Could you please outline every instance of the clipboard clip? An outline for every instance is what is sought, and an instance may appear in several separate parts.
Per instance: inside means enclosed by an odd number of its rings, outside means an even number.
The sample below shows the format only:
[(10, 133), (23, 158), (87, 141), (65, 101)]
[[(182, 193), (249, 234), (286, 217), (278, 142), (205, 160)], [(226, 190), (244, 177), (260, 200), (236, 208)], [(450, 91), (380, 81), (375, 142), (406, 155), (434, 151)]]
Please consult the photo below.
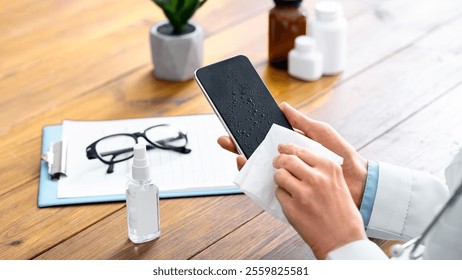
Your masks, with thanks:
[(66, 176), (66, 169), (67, 151), (67, 147), (62, 140), (55, 143), (51, 142), (49, 151), (46, 152), (41, 155), (42, 160), (48, 163), (48, 173), (52, 180), (58, 180), (62, 175)]

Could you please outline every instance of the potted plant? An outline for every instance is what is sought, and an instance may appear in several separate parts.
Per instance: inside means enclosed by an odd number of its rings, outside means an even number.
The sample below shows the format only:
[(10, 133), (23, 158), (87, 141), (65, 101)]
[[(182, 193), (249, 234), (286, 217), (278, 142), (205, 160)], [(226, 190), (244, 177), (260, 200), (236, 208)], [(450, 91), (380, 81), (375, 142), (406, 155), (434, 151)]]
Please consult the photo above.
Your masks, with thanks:
[(184, 81), (193, 78), (194, 72), (197, 68), (201, 67), (203, 63), (203, 49), (204, 33), (201, 27), (197, 24), (188, 21), (194, 14), (207, 0), (152, 0), (156, 5), (162, 9), (168, 20), (160, 21), (154, 24), (150, 30), (150, 38), (152, 61), (154, 68), (154, 74), (157, 78), (172, 81)]

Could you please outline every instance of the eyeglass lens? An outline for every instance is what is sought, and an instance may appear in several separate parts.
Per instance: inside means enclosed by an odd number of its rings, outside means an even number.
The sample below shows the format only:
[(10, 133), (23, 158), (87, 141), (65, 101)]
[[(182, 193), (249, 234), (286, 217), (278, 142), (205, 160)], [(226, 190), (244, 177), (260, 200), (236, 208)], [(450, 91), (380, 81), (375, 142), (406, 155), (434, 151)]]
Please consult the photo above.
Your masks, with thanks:
[(167, 148), (179, 148), (187, 146), (187, 140), (184, 134), (177, 128), (173, 126), (167, 125), (159, 125), (161, 126), (156, 126), (149, 129), (145, 131), (146, 138), (153, 143), (160, 147)]
[(133, 147), (136, 143), (135, 139), (131, 137), (127, 136), (119, 135), (115, 135), (117, 136), (108, 137), (98, 142), (96, 146), (96, 151), (101, 158), (109, 162), (119, 161), (129, 159), (133, 154)]

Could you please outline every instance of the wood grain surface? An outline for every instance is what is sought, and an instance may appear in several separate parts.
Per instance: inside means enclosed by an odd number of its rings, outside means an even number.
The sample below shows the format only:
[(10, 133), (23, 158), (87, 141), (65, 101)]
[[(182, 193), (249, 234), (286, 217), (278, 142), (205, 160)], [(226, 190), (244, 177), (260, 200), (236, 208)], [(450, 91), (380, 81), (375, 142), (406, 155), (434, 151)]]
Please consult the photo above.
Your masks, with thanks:
[[(100, 1), (22, 0), (15, 2), (0, 0), (0, 153), (0, 259), (312, 259), (311, 251), (291, 227), (274, 219), (244, 195), (217, 196), (161, 200), (161, 239), (146, 244), (134, 245), (127, 238), (125, 202), (38, 208), (37, 201), (42, 129), (44, 125), (59, 124), (65, 119), (86, 120), (101, 120), (178, 115), (213, 112), (194, 80), (179, 83), (157, 80), (153, 75), (149, 47), (149, 27), (165, 17), (151, 1)], [(432, 173), (443, 179), (445, 167), (462, 144), (462, 31), (462, 0), (422, 0), (417, 2), (409, 0), (342, 0), (349, 26), (348, 68), (341, 75), (325, 77), (316, 82), (307, 83), (291, 77), (284, 71), (269, 67), (267, 63), (268, 10), (273, 6), (272, 1), (210, 0), (192, 18), (205, 29), (205, 65), (239, 54), (247, 55), (278, 102), (286, 101), (311, 117), (328, 122), (368, 159), (384, 161)], [(304, 7), (311, 19), (315, 1), (304, 1)], [(386, 252), (391, 243), (375, 239)]]

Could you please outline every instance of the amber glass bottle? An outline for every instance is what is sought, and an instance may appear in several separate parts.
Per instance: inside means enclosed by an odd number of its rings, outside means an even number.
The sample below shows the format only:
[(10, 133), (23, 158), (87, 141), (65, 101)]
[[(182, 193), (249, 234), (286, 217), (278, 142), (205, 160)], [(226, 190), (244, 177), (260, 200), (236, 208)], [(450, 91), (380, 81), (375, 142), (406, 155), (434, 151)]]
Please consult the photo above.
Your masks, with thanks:
[(269, 17), (269, 32), (268, 55), (269, 61), (272, 66), (282, 69), (287, 69), (288, 63), (288, 54), (290, 50), (294, 48), (295, 38), (300, 35), (305, 35), (307, 32), (307, 18), (306, 13), (301, 6), (302, 0), (274, 0), (276, 6), (270, 10)]

